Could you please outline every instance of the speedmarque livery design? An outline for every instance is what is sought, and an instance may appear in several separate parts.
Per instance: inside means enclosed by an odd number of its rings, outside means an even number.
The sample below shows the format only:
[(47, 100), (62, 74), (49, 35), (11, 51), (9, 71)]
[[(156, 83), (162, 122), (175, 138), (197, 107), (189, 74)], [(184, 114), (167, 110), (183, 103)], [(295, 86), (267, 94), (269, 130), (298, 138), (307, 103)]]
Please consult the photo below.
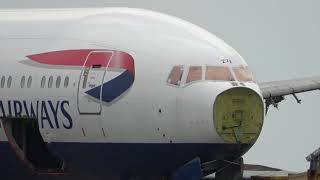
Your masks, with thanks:
[(101, 9), (54, 9), (4, 10), (0, 11), (0, 55), (1, 59), (0, 74), (0, 173), (0, 179), (46, 178), (63, 179), (73, 178), (102, 179), (167, 179), (178, 180), (199, 179), (214, 172), (217, 179), (239, 179), (243, 172), (243, 161), (241, 157), (254, 145), (262, 129), (265, 113), (271, 104), (276, 107), (287, 95), (320, 89), (320, 78), (316, 77), (275, 82), (257, 83), (243, 58), (233, 49), (220, 39), (199, 27), (177, 18), (147, 10), (123, 8), (105, 8)]
[(71, 66), (84, 67), (83, 72), (81, 73), (84, 79), (83, 83), (85, 87), (88, 78), (95, 78), (90, 76), (90, 68), (111, 68), (124, 69), (124, 71), (117, 77), (96, 87), (95, 88), (95, 84), (89, 84), (90, 90), (86, 91), (85, 93), (99, 100), (102, 94), (101, 100), (109, 103), (118, 97), (127, 90), (132, 84), (134, 80), (134, 61), (132, 57), (128, 54), (123, 52), (106, 50), (84, 49), (79, 50), (68, 50), (52, 52), (48, 52), (29, 56), (27, 57), (37, 62), (52, 65), (60, 65), (66, 67)]

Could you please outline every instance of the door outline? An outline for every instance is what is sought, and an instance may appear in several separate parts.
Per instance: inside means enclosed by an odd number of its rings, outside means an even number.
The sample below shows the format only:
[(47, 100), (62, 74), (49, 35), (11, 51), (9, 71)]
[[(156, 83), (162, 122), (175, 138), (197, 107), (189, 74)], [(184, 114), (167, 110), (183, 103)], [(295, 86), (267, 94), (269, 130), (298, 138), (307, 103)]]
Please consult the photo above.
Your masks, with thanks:
[[(86, 115), (100, 115), (102, 110), (102, 95), (103, 81), (104, 81), (107, 70), (113, 58), (114, 52), (112, 51), (91, 51), (87, 56), (85, 61), (84, 62), (82, 66), (81, 72), (79, 76), (78, 86), (77, 91), (77, 106), (79, 114)], [(99, 108), (99, 112), (81, 112), (80, 107), (79, 97), (80, 95), (80, 91), (81, 75), (82, 77), (85, 70), (85, 66), (91, 54), (92, 55), (94, 53), (102, 53), (100, 52), (105, 53), (111, 53), (110, 59), (109, 60), (104, 70), (102, 78), (100, 85), (101, 87), (100, 91)]]

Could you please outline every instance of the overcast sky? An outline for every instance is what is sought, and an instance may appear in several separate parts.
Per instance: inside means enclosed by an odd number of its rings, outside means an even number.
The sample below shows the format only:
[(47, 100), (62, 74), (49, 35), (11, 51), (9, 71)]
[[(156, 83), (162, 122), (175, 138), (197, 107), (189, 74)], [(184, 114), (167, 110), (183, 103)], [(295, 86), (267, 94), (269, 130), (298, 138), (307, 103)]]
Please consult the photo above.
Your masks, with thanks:
[[(316, 75), (320, 75), (320, 59), (319, 55), (320, 49), (320, 1), (314, 0), (267, 0), (263, 1), (251, 0), (234, 1), (228, 0), (221, 1), (209, 0), (188, 1), (184, 0), (116, 0), (112, 1), (84, 0), (29, 0), (25, 1), (17, 0), (1, 0), (0, 8), (49, 8), (72, 7), (109, 7), (113, 6), (132, 7), (150, 9), (180, 17), (206, 29), (224, 40), (238, 51), (246, 60), (259, 81), (281, 80)], [(298, 95), (303, 101), (299, 106), (292, 97), (287, 97), (285, 102), (281, 104), (279, 111), (272, 109), (265, 120), (265, 124), (261, 135), (257, 143), (245, 156), (245, 163), (254, 163), (276, 167), (294, 171), (302, 171), (307, 169), (309, 165), (305, 159), (307, 155), (320, 146), (320, 118), (319, 114), (320, 104), (320, 91)]]

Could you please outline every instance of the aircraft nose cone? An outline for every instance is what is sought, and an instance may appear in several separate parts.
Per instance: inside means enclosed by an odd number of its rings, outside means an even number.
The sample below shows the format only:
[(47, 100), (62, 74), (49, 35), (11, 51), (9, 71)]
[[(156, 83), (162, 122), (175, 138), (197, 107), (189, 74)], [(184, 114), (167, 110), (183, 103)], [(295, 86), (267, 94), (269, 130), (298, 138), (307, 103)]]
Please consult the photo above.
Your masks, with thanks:
[(253, 144), (257, 139), (262, 129), (264, 117), (264, 105), (261, 97), (253, 90), (248, 88), (242, 87), (238, 87), (236, 88), (228, 89), (217, 96), (214, 106), (213, 111), (213, 116), (215, 127), (217, 132), (223, 140), (229, 143)]

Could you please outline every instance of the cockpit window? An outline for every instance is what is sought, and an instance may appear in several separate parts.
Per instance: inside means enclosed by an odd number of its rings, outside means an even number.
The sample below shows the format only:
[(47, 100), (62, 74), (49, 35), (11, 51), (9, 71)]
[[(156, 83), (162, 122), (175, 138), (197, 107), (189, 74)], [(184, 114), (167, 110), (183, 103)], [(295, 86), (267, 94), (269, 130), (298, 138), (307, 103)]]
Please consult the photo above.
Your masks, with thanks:
[(248, 67), (241, 66), (239, 67), (234, 67), (233, 70), (235, 74), (235, 75), (239, 81), (243, 81), (247, 82), (250, 81), (254, 81), (253, 74), (249, 71)]
[(190, 66), (189, 71), (187, 78), (186, 83), (189, 83), (195, 81), (202, 80), (202, 66)]
[(180, 86), (179, 85), (181, 84), (181, 80), (183, 73), (183, 66), (181, 65), (177, 65), (179, 66), (174, 66), (171, 71), (169, 76), (167, 80), (167, 83), (174, 85)]
[(172, 68), (172, 69), (167, 80), (167, 84), (180, 87), (182, 85), (186, 85), (192, 82), (203, 80), (218, 81), (236, 81), (236, 79), (241, 82), (255, 82), (253, 74), (250, 72), (247, 66), (243, 66), (231, 67), (221, 66), (207, 65), (205, 66), (201, 65), (189, 66), (177, 65)]
[(207, 66), (206, 68), (205, 77), (206, 80), (211, 80), (228, 81), (234, 81), (234, 79), (228, 67), (211, 66)]

